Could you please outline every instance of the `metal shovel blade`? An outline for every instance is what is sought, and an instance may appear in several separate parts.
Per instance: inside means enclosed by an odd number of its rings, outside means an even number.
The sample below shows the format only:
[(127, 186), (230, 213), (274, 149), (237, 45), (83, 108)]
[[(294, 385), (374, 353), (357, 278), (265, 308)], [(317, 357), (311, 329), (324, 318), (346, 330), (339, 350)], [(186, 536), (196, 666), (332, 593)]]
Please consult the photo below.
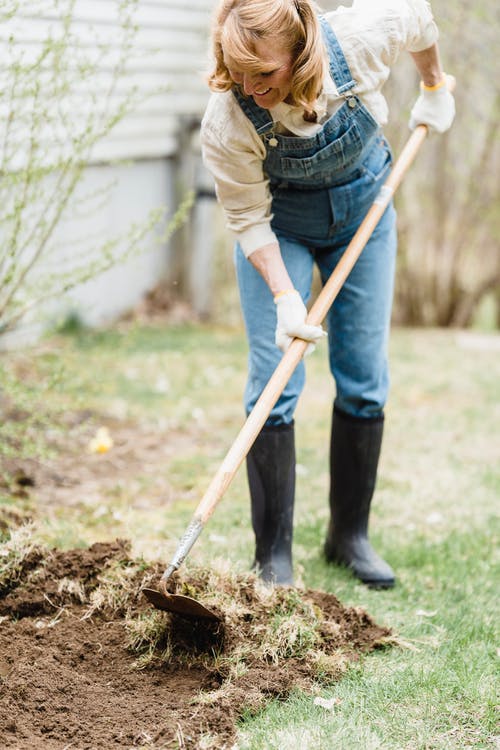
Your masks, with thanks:
[(154, 607), (161, 610), (174, 613), (188, 618), (197, 619), (203, 619), (215, 621), (219, 621), (220, 617), (194, 599), (183, 595), (165, 593), (149, 588), (143, 588), (142, 592)]

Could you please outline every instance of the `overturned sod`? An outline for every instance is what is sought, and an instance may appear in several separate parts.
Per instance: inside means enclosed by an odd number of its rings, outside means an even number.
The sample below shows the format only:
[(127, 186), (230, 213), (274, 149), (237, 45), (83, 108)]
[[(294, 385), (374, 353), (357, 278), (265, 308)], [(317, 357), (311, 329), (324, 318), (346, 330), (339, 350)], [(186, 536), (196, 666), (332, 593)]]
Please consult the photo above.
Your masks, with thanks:
[(130, 557), (124, 541), (65, 551), (51, 550), (38, 545), (21, 529), (1, 549), (0, 592), (0, 684), (1, 688), (0, 729), (4, 747), (32, 750), (43, 746), (45, 750), (143, 747), (230, 748), (235, 742), (238, 720), (245, 713), (259, 711), (271, 698), (286, 698), (294, 687), (309, 691), (340, 678), (348, 663), (363, 653), (391, 643), (391, 632), (375, 624), (365, 611), (344, 607), (334, 596), (316, 591), (266, 587), (253, 576), (236, 575), (227, 570), (188, 570), (171, 582), (175, 592), (195, 596), (220, 613), (221, 623), (203, 624), (153, 610), (141, 594), (141, 589), (152, 582), (161, 568)]

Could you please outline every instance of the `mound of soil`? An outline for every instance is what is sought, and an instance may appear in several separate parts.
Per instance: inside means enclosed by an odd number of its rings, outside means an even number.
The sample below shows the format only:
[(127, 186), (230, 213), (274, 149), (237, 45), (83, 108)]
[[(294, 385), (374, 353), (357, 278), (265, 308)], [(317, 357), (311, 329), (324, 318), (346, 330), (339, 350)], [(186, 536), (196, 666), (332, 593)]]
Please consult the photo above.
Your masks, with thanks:
[[(35, 545), (12, 567), (13, 575), (0, 578), (0, 732), (2, 747), (23, 750), (111, 750), (115, 748), (205, 748), (230, 749), (235, 743), (237, 722), (244, 710), (257, 711), (271, 698), (285, 698), (294, 687), (313, 691), (322, 675), (328, 682), (338, 678), (344, 662), (389, 642), (389, 630), (376, 625), (363, 610), (344, 608), (334, 596), (314, 591), (266, 589), (253, 577), (215, 577), (207, 572), (192, 572), (175, 580), (172, 587), (215, 607), (220, 600), (222, 622), (214, 628), (153, 610), (140, 592), (142, 586), (150, 584), (161, 570), (130, 559), (126, 542), (117, 541), (69, 551), (47, 550)], [(301, 651), (283, 636), (283, 625), (289, 626), (296, 610), (314, 622), (315, 650)], [(265, 650), (270, 621), (280, 622), (279, 641)], [(8, 559), (8, 552), (0, 550), (0, 561)], [(214, 586), (222, 598), (214, 599)], [(145, 631), (157, 629), (154, 638)]]

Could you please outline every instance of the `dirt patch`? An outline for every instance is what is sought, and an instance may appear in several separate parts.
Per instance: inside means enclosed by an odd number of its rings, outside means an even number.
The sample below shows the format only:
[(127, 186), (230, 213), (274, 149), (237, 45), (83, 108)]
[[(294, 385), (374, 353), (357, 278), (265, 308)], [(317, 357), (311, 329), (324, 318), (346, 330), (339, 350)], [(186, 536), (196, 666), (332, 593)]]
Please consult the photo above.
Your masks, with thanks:
[(169, 323), (167, 325), (176, 325), (197, 322), (201, 319), (190, 305), (182, 300), (169, 283), (161, 282), (148, 292), (137, 306), (122, 316), (121, 323), (127, 325), (133, 322), (146, 323), (151, 324), (157, 322)]
[[(169, 482), (165, 467), (172, 458), (185, 449), (188, 453), (192, 445), (192, 436), (186, 432), (169, 430), (168, 436), (131, 421), (85, 411), (66, 414), (66, 434), (51, 444), (52, 454), (43, 459), (0, 456), (0, 491), (14, 500), (16, 505), (0, 507), (0, 532), (21, 524), (52, 507), (78, 508), (85, 497), (85, 506), (98, 507), (110, 493), (115, 493), (118, 488), (127, 488), (134, 499), (131, 503), (135, 509), (149, 510), (153, 507), (163, 507), (180, 495)], [(88, 449), (98, 429), (103, 426), (108, 430), (113, 442), (112, 448), (104, 453), (92, 452)], [(144, 491), (144, 478), (148, 479), (147, 492)], [(35, 500), (38, 513), (32, 512)], [(189, 498), (187, 490), (184, 495)]]
[(222, 623), (212, 627), (152, 610), (141, 593), (141, 588), (152, 583), (161, 570), (129, 557), (128, 545), (121, 541), (68, 551), (48, 550), (24, 539), (16, 544), (14, 538), (0, 549), (0, 733), (3, 747), (24, 750), (88, 750), (120, 748), (232, 748), (235, 742), (237, 722), (244, 711), (257, 711), (271, 698), (285, 698), (294, 687), (312, 691), (320, 684), (338, 679), (349, 660), (391, 641), (389, 631), (375, 624), (365, 611), (344, 607), (334, 596), (315, 591), (265, 588), (254, 576), (236, 576), (226, 571), (191, 571), (173, 581), (172, 590), (193, 596), (222, 614)]

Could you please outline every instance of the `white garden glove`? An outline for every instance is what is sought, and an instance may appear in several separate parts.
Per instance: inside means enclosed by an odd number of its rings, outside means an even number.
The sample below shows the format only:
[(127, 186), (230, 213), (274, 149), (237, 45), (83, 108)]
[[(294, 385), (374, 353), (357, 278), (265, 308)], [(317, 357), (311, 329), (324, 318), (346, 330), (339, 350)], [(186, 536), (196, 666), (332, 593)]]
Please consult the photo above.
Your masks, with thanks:
[(454, 80), (452, 76), (445, 76), (442, 82), (434, 87), (426, 87), (421, 82), (421, 94), (412, 108), (409, 123), (409, 129), (414, 130), (418, 125), (423, 124), (428, 126), (430, 130), (439, 133), (443, 133), (450, 128), (455, 116), (455, 103), (453, 95), (449, 89), (450, 82)]
[(298, 290), (292, 289), (277, 294), (274, 299), (276, 305), (277, 317), (277, 324), (275, 338), (276, 345), (284, 352), (288, 349), (292, 340), (295, 337), (312, 342), (305, 353), (311, 353), (314, 349), (314, 343), (328, 334), (320, 326), (316, 326), (305, 323), (307, 311)]

